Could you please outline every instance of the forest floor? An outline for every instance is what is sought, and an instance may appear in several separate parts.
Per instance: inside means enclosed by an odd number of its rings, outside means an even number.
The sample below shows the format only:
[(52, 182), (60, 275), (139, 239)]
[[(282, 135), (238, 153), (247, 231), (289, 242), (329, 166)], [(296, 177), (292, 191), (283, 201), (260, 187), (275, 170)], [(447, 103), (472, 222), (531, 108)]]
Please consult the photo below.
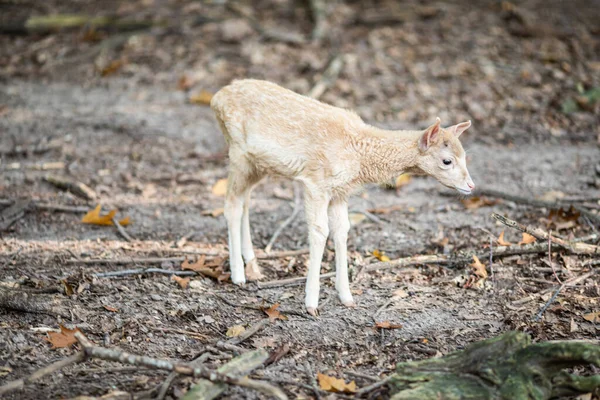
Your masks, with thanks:
[[(0, 295), (0, 386), (74, 353), (74, 347), (53, 348), (47, 337), (50, 330), (78, 327), (95, 344), (162, 359), (189, 361), (206, 353), (206, 367), (218, 367), (242, 351), (261, 348), (282, 357), (250, 375), (275, 382), (294, 398), (311, 398), (317, 372), (338, 377), (364, 387), (392, 372), (396, 362), (440, 356), (508, 330), (528, 331), (535, 341), (598, 338), (600, 311), (599, 259), (554, 246), (549, 253), (544, 241), (524, 246), (522, 234), (491, 219), (492, 211), (565, 240), (585, 239), (589, 244), (600, 244), (600, 48), (598, 2), (527, 1), (519, 2), (406, 2), (328, 2), (323, 39), (309, 40), (315, 24), (306, 3), (289, 1), (241, 3), (181, 1), (111, 1), (98, 10), (96, 2), (24, 1), (0, 3), (3, 20), (54, 13), (111, 14), (153, 23), (157, 26), (125, 32), (86, 29), (16, 36), (0, 35), (0, 228), (0, 285), (52, 303), (60, 315), (10, 310)], [(352, 226), (349, 241), (352, 283), (357, 309), (346, 309), (339, 303), (331, 279), (323, 279), (319, 318), (304, 314), (304, 285), (236, 287), (227, 278), (227, 234), (217, 182), (227, 176), (226, 146), (205, 98), (236, 77), (266, 78), (303, 94), (322, 86), (321, 101), (356, 110), (368, 123), (387, 128), (426, 128), (438, 115), (445, 126), (471, 119), (474, 125), (461, 139), (468, 153), (468, 166), (478, 190), (472, 198), (459, 197), (431, 179), (414, 177), (391, 189), (373, 185), (350, 199)], [(255, 188), (250, 218), (254, 243), (267, 282), (306, 275), (307, 232), (302, 210), (275, 242), (270, 256), (262, 250), (294, 209), (297, 198), (293, 182), (270, 178)], [(137, 398), (155, 398), (169, 373), (96, 360), (72, 366), (7, 395), (10, 399), (68, 398), (126, 392)], [(84, 213), (99, 205), (131, 220), (124, 230), (134, 239), (127, 242), (115, 227), (81, 223)], [(203, 257), (209, 271), (179, 282), (167, 274), (142, 271), (101, 278), (100, 273), (152, 268), (181, 272), (184, 256), (192, 263)], [(276, 304), (285, 318), (271, 321), (233, 350), (217, 343), (231, 340), (231, 328), (240, 325), (248, 330), (268, 317), (264, 310)], [(366, 267), (379, 261), (374, 252), (394, 259), (427, 254), (452, 261), (367, 271)], [(85, 184), (94, 192), (92, 201), (48, 183), (49, 174)], [(172, 382), (166, 398), (180, 398), (193, 380), (184, 378)], [(263, 396), (246, 388), (230, 387), (224, 398), (253, 398)], [(333, 250), (329, 242), (321, 273), (333, 272)], [(470, 266), (473, 254), (480, 255), (489, 276)], [(385, 387), (371, 393), (371, 398), (387, 398)]]

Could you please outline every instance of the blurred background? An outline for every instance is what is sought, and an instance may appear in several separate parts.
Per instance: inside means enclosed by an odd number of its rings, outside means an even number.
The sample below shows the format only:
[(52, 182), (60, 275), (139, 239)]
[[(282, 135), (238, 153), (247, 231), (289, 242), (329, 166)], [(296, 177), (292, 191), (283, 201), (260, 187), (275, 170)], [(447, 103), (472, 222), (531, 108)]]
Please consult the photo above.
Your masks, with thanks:
[(478, 139), (484, 142), (560, 141), (597, 143), (600, 139), (598, 124), (600, 93), (600, 2), (595, 0), (453, 1), (296, 1), (292, 0), (248, 1), (142, 0), (114, 1), (0, 0), (0, 76), (3, 82), (18, 79), (36, 81), (61, 80), (79, 83), (83, 86), (102, 85), (118, 79), (121, 85), (142, 85), (186, 93), (186, 101), (198, 101), (236, 78), (252, 77), (274, 81), (301, 93), (309, 94), (340, 107), (354, 108), (367, 121), (403, 126), (426, 125), (439, 116), (449, 124), (472, 118)]

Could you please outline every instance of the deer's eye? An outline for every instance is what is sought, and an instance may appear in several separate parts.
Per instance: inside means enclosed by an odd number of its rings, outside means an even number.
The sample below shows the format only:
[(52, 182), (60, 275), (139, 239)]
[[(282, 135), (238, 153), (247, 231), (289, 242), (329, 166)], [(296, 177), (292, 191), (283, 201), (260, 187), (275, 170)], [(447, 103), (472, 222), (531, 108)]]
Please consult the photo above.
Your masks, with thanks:
[(444, 165), (450, 165), (452, 162), (452, 160), (448, 159), (444, 159), (443, 162)]

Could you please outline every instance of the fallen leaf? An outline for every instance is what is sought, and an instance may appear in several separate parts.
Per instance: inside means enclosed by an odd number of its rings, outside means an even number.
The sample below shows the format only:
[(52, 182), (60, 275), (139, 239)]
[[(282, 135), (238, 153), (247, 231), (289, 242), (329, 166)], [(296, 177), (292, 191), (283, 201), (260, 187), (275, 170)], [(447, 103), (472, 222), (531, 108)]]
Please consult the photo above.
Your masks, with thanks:
[(477, 209), (484, 206), (491, 206), (497, 204), (501, 200), (495, 199), (493, 200), (486, 197), (480, 196), (473, 196), (468, 198), (460, 200), (466, 209)]
[(393, 324), (388, 321), (382, 321), (375, 324), (376, 328), (387, 329), (397, 329), (402, 328), (402, 325), (400, 324)]
[(66, 295), (70, 297), (71, 296), (74, 294), (74, 290), (71, 284), (68, 283), (66, 279), (64, 279), (60, 281), (63, 285), (65, 292)]
[(505, 231), (502, 231), (497, 240), (497, 243), (502, 246), (511, 246), (511, 243), (507, 241), (504, 239), (504, 235)]
[(600, 323), (600, 311), (598, 312), (594, 312), (586, 314), (582, 317), (586, 320), (595, 323)]
[(401, 205), (395, 205), (393, 206), (381, 208), (376, 208), (368, 209), (367, 211), (373, 214), (388, 214), (394, 211), (402, 210), (405, 207)]
[(197, 261), (193, 263), (190, 263), (187, 259), (187, 258), (183, 261), (181, 266), (183, 271), (184, 270), (189, 270), (197, 272), (201, 272), (202, 269), (205, 268), (205, 261), (206, 257), (205, 255), (201, 255)]
[(7, 366), (1, 366), (0, 369), (0, 377), (1, 377), (5, 376), (9, 374), (13, 371), (12, 368), (11, 368)]
[(398, 289), (393, 292), (393, 297), (398, 298), (404, 298), (409, 297), (409, 295), (405, 290), (401, 289)]
[(362, 213), (349, 213), (349, 218), (351, 226), (353, 226), (357, 225), (366, 219), (366, 216)]
[(579, 330), (579, 328), (577, 324), (574, 320), (575, 319), (571, 318), (570, 323), (570, 332), (575, 332)]
[(178, 81), (178, 89), (184, 91), (190, 89), (194, 84), (195, 83), (193, 79), (186, 75), (182, 75)]
[(217, 181), (213, 187), (212, 190), (213, 195), (221, 197), (225, 196), (227, 192), (227, 179), (225, 178)]
[(558, 223), (572, 222), (577, 221), (581, 215), (579, 211), (572, 206), (566, 210), (563, 208), (556, 209), (552, 209), (549, 211), (548, 218), (551, 223), (560, 224)]
[(282, 358), (289, 353), (290, 349), (289, 343), (288, 345), (287, 343), (280, 346), (274, 351), (270, 354), (268, 358), (264, 361), (263, 365), (266, 366), (277, 362)]
[(537, 240), (535, 237), (527, 233), (522, 233), (522, 240), (517, 244), (521, 245), (525, 245), (533, 243)]
[(102, 306), (108, 311), (113, 312), (118, 312), (118, 309), (114, 307), (106, 305)]
[(383, 262), (389, 262), (390, 260), (390, 258), (383, 253), (385, 252), (381, 252), (381, 251), (377, 249), (372, 252), (372, 253), (377, 259)]
[(331, 392), (340, 393), (355, 393), (357, 389), (354, 381), (347, 383), (342, 379), (337, 378), (329, 376), (324, 374), (318, 373), (317, 376), (319, 387), (323, 390)]
[(396, 188), (400, 188), (406, 185), (411, 181), (412, 177), (408, 174), (403, 174), (396, 178), (395, 182), (395, 186)]
[[(95, 209), (90, 211), (82, 218), (81, 222), (91, 224), (107, 226), (111, 226), (114, 225), (112, 220), (115, 216), (117, 212), (116, 208), (105, 215), (100, 215), (101, 209), (101, 205), (98, 205)], [(125, 226), (129, 225), (130, 221), (129, 216), (119, 221), (119, 225)]]
[(72, 330), (65, 327), (59, 324), (60, 332), (48, 332), (48, 336), (47, 340), (52, 344), (52, 349), (68, 347), (77, 342), (74, 336), (75, 332), (82, 332), (77, 328)]
[(477, 256), (473, 255), (474, 263), (470, 264), (471, 268), (472, 266), (473, 273), (479, 277), (484, 279), (487, 278), (488, 274), (485, 265), (483, 265), (480, 261)]
[(195, 104), (205, 105), (209, 105), (213, 96), (213, 94), (205, 90), (201, 90), (199, 93), (192, 95), (189, 99), (190, 103)]
[(123, 60), (113, 60), (105, 67), (100, 71), (101, 75), (101, 76), (105, 77), (111, 75), (115, 73), (125, 64)]
[(270, 321), (272, 322), (276, 320), (277, 319), (283, 320), (287, 320), (288, 318), (284, 315), (281, 314), (279, 310), (276, 309), (281, 305), (278, 303), (274, 303), (269, 309), (263, 308), (263, 310), (268, 316)]
[(174, 275), (172, 275), (171, 279), (179, 284), (182, 289), (186, 289), (187, 288), (190, 281), (190, 277), (184, 278)]
[(205, 216), (209, 216), (209, 215), (215, 218), (223, 214), (224, 212), (224, 208), (214, 208), (216, 209), (209, 210), (205, 210), (201, 212), (201, 215)]
[(241, 325), (235, 325), (230, 327), (229, 327), (226, 333), (226, 336), (232, 338), (232, 337), (236, 337), (242, 334), (245, 330), (245, 328)]

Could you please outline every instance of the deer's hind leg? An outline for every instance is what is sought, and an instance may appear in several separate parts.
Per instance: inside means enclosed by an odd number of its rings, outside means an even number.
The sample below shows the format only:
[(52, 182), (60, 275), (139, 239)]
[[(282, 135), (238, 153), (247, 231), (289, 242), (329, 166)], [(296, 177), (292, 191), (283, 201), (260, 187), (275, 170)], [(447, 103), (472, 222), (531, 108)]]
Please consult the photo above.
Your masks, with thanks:
[(259, 268), (252, 244), (250, 227), (249, 216), (250, 198), (253, 187), (257, 184), (260, 179), (257, 175), (256, 180), (246, 191), (244, 195), (244, 199), (242, 221), (242, 236), (241, 240), (242, 246), (242, 255), (245, 262), (245, 268), (248, 273), (248, 275), (254, 279), (261, 279), (263, 276)]

